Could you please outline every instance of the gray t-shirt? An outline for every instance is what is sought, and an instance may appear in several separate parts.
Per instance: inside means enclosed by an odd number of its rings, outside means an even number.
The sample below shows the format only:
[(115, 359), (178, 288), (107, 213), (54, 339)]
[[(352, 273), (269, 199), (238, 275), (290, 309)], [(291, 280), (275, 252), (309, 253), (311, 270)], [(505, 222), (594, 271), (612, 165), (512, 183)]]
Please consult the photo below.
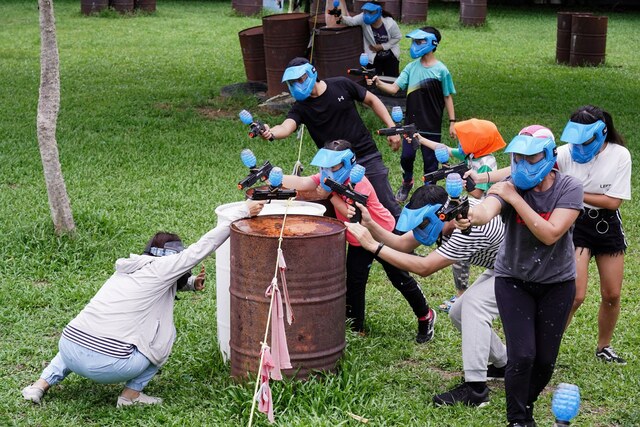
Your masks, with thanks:
[[(495, 276), (500, 277), (510, 277), (530, 282), (543, 283), (554, 283), (570, 280), (576, 278), (575, 252), (572, 239), (573, 225), (555, 244), (547, 245), (538, 240), (529, 229), (513, 207), (495, 194), (490, 196), (498, 198), (502, 205), (501, 215), (505, 223), (505, 237), (498, 254), (495, 265)], [(583, 192), (582, 183), (575, 178), (556, 171), (554, 183), (548, 190), (541, 192), (531, 191), (518, 191), (524, 200), (540, 215), (542, 220), (548, 220), (554, 209), (558, 208), (582, 210), (583, 206)]]

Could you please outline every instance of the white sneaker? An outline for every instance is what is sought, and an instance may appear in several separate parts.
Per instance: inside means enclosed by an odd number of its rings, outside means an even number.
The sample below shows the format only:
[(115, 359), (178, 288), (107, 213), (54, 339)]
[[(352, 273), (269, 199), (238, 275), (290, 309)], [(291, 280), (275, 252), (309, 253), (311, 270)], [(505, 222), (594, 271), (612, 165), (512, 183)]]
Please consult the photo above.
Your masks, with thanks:
[(40, 404), (43, 396), (45, 392), (45, 390), (39, 387), (32, 385), (30, 385), (22, 389), (22, 394), (25, 400), (27, 400), (37, 404)]
[(140, 392), (139, 396), (134, 399), (130, 399), (123, 396), (119, 396), (118, 398), (116, 407), (119, 408), (124, 406), (128, 406), (136, 404), (146, 404), (148, 405), (161, 404), (162, 402), (164, 400), (158, 397), (149, 396), (141, 392)]

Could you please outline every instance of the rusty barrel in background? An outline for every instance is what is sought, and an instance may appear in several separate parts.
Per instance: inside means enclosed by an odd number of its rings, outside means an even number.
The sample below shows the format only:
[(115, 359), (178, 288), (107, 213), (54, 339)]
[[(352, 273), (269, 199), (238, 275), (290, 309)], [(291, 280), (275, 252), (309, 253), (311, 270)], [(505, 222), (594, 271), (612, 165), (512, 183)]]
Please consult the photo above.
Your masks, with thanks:
[(268, 89), (267, 94), (272, 97), (288, 90), (286, 84), (281, 82), (282, 76), (288, 62), (295, 57), (305, 57), (309, 38), (309, 32), (308, 23), (309, 15), (305, 13), (285, 13), (266, 16), (262, 18), (264, 38), (264, 50)]
[[(346, 257), (345, 226), (336, 219), (303, 215), (287, 216), (282, 245), (282, 249), (287, 266), (286, 277), (288, 291), (295, 319), (291, 326), (285, 322), (286, 336), (293, 369), (283, 371), (284, 375), (305, 378), (314, 370), (333, 371), (345, 348)], [(238, 377), (257, 374), (261, 347), (267, 322), (270, 300), (264, 295), (274, 273), (279, 238), (284, 216), (266, 215), (232, 222), (230, 242), (231, 257), (230, 268), (231, 328), (230, 344), (231, 352), (231, 376)]]
[(346, 71), (350, 68), (360, 68), (359, 59), (360, 55), (363, 51), (363, 41), (362, 28), (359, 26), (351, 27), (336, 27), (332, 28), (326, 27), (316, 29), (313, 35), (314, 39), (314, 63), (320, 79), (324, 79), (329, 77), (344, 76), (356, 81), (362, 80), (362, 77), (356, 76), (349, 76)]
[(112, 8), (120, 13), (128, 13), (133, 12), (134, 8), (134, 0), (110, 0), (110, 5)]
[(81, 0), (81, 13), (85, 15), (89, 15), (93, 13), (97, 13), (108, 8), (109, 4), (109, 0)]
[(486, 22), (487, 8), (487, 0), (460, 0), (460, 21), (463, 25), (470, 26), (478, 26), (482, 25)]
[(572, 12), (557, 12), (557, 32), (556, 55), (556, 62), (560, 64), (569, 64), (570, 60), (571, 32), (572, 20), (573, 16), (580, 15), (591, 15), (590, 13)]
[(246, 76), (248, 81), (267, 82), (266, 68), (265, 64), (263, 28), (262, 26), (255, 26), (243, 30), (238, 33), (245, 71)]
[(322, 11), (316, 15), (314, 10), (312, 10), (312, 14), (310, 15), (308, 20), (309, 28), (309, 32), (313, 31), (314, 29), (321, 28), (326, 26), (326, 17), (323, 11)]
[(571, 66), (596, 66), (605, 63), (606, 43), (606, 38), (608, 21), (608, 17), (604, 16), (582, 15), (573, 15), (571, 23), (571, 35), (570, 58), (569, 62)]
[(156, 0), (135, 0), (134, 4), (135, 8), (141, 10), (145, 12), (155, 12), (156, 10)]
[(427, 17), (428, 4), (428, 0), (402, 0), (401, 5), (401, 21), (403, 24), (416, 23), (422, 23), (426, 21)]
[(242, 15), (248, 16), (257, 14), (262, 10), (263, 2), (262, 0), (232, 0), (231, 4), (233, 9), (238, 13)]

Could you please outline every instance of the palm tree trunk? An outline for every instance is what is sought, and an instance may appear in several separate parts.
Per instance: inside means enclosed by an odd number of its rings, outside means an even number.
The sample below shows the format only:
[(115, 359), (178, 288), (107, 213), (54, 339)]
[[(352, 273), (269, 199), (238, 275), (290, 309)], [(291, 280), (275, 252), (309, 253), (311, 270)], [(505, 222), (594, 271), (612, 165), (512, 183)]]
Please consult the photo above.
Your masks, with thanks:
[(53, 0), (38, 0), (40, 20), (41, 46), (41, 77), (37, 118), (37, 134), (51, 215), (56, 234), (73, 233), (75, 229), (75, 225), (59, 159), (59, 155), (56, 138), (56, 130), (60, 101), (59, 57), (57, 45), (55, 22), (53, 10)]

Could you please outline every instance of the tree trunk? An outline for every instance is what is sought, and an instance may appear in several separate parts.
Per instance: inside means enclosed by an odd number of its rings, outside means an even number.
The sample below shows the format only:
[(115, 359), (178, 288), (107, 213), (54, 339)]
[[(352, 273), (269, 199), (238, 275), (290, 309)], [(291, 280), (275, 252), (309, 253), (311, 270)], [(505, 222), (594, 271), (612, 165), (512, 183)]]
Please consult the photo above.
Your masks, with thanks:
[(75, 227), (69, 199), (66, 189), (59, 159), (59, 155), (56, 138), (56, 130), (60, 101), (59, 57), (56, 36), (55, 20), (53, 10), (53, 0), (38, 0), (40, 20), (41, 46), (41, 77), (37, 118), (37, 130), (38, 140), (47, 191), (50, 210), (56, 234), (71, 233), (75, 231)]

